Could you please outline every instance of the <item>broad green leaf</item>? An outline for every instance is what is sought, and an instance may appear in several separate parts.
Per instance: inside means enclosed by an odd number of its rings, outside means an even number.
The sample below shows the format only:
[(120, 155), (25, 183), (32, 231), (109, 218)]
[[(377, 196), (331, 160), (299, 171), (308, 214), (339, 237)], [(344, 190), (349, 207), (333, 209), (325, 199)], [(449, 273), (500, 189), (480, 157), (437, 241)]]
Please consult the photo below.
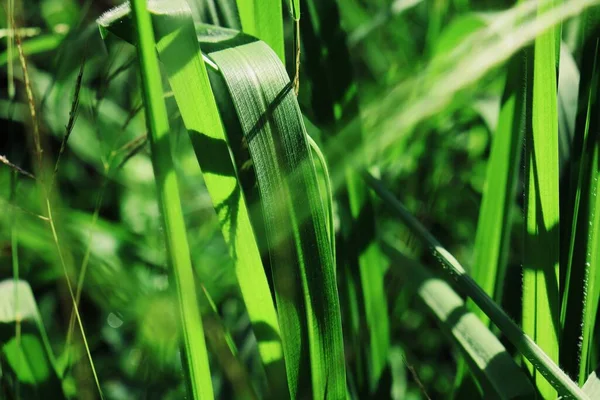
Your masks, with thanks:
[[(149, 3), (157, 36), (157, 49), (199, 162), (207, 188), (218, 216), (224, 238), (229, 247), (229, 252), (234, 261), (239, 284), (258, 344), (259, 352), (267, 374), (271, 391), (279, 396), (286, 396), (281, 387), (286, 381), (279, 326), (273, 301), (250, 221), (248, 209), (237, 179), (237, 171), (231, 159), (227, 141), (201, 53), (191, 15), (183, 2), (166, 1)], [(99, 22), (102, 28), (126, 41), (132, 42), (132, 29), (129, 18), (129, 9), (126, 5), (104, 16)]]
[[(201, 45), (220, 72), (248, 147), (256, 175), (263, 219), (283, 341), (291, 397), (342, 398), (346, 393), (341, 321), (332, 252), (327, 231), (327, 221), (324, 207), (301, 113), (285, 69), (275, 53), (262, 42), (236, 32), (206, 27), (199, 35)], [(227, 93), (215, 90), (218, 97)], [(220, 104), (225, 104), (228, 98), (222, 98)]]
[(152, 162), (157, 185), (158, 202), (162, 212), (162, 219), (169, 264), (173, 271), (177, 293), (183, 339), (186, 369), (188, 378), (187, 382), (194, 399), (213, 399), (213, 391), (207, 353), (190, 254), (179, 194), (179, 185), (172, 158), (171, 146), (168, 137), (170, 129), (164, 99), (160, 72), (155, 49), (155, 41), (151, 18), (145, 0), (133, 0), (131, 9), (135, 35), (147, 127), (149, 132)]
[(275, 52), (282, 62), (285, 62), (282, 4), (282, 0), (237, 0), (237, 4), (243, 32), (258, 38), (268, 44)]
[(525, 358), (527, 358), (546, 380), (558, 391), (559, 395), (575, 399), (586, 399), (587, 397), (581, 390), (532, 339), (519, 328), (510, 318), (485, 292), (466, 272), (462, 266), (420, 222), (414, 217), (410, 213), (402, 203), (390, 192), (386, 189), (383, 183), (366, 172), (364, 176), (369, 186), (373, 189), (415, 236), (431, 253), (439, 262), (446, 273), (454, 280), (461, 295), (468, 296), (490, 319)]
[[(534, 45), (532, 96), (531, 111), (526, 115), (532, 127), (525, 130), (525, 164), (526, 168), (525, 193), (525, 251), (523, 265), (523, 309), (522, 324), (524, 332), (530, 335), (554, 362), (558, 361), (559, 337), (559, 288), (558, 284), (560, 239), (559, 228), (559, 173), (558, 132), (556, 54), (557, 44), (560, 40), (560, 30), (554, 27), (536, 38)], [(544, 398), (553, 398), (556, 394), (551, 385), (536, 372), (532, 365), (528, 364), (540, 392)], [(539, 14), (552, 7), (552, 2), (540, 5)]]
[[(52, 352), (31, 288), (27, 282), (10, 279), (0, 282), (0, 360), (3, 360), (2, 365), (6, 367), (2, 372), (5, 384), (9, 384), (12, 395), (19, 393), (22, 398), (37, 398), (44, 396), (60, 399), (65, 397), (56, 369), (56, 361)], [(17, 382), (10, 383), (9, 376), (14, 376)]]
[(410, 288), (416, 292), (439, 323), (442, 331), (453, 338), (470, 365), (470, 370), (474, 373), (484, 390), (484, 398), (512, 399), (517, 398), (530, 398), (534, 396), (534, 389), (528, 378), (523, 372), (493, 333), (481, 322), (475, 314), (467, 311), (465, 304), (461, 297), (443, 280), (436, 277), (415, 261), (403, 255), (391, 245), (385, 243), (384, 249), (397, 270), (405, 276)]
[[(347, 313), (349, 320), (348, 338), (358, 359), (353, 364), (354, 375), (359, 391), (372, 394), (387, 363), (389, 344), (389, 326), (387, 302), (384, 287), (384, 268), (380, 253), (374, 238), (376, 229), (374, 211), (370, 192), (356, 171), (356, 164), (345, 166), (343, 186), (337, 188), (336, 202), (340, 210), (341, 251), (338, 260), (342, 274), (344, 304), (348, 304)], [(300, 22), (305, 60), (303, 69), (311, 83), (311, 104), (317, 123), (325, 133), (323, 141), (326, 145), (331, 142), (344, 122), (353, 115), (359, 113), (356, 83), (352, 71), (350, 54), (345, 42), (346, 36), (341, 26), (338, 7), (335, 1), (327, 0), (320, 1), (302, 0), (301, 5), (306, 11)], [(362, 142), (366, 144), (366, 132), (361, 131), (354, 141), (358, 148)], [(365, 163), (364, 154), (357, 152), (357, 164)], [(335, 166), (344, 165), (333, 158), (329, 161)], [(360, 340), (368, 334), (368, 347)], [(335, 35), (331, 35), (330, 31), (340, 31)]]

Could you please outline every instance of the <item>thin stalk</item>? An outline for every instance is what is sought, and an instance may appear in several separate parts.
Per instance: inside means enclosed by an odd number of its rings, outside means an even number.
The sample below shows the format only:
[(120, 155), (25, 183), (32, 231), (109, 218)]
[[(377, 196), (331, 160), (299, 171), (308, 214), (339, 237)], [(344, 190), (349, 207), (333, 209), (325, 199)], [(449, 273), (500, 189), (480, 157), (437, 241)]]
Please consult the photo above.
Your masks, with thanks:
[(8, 58), (7, 67), (7, 76), (8, 82), (7, 86), (8, 90), (8, 96), (11, 101), (15, 96), (14, 73), (13, 61), (14, 57), (14, 38), (15, 34), (14, 17), (14, 0), (8, 0), (7, 11), (7, 34), (7, 54)]
[(43, 154), (40, 133), (32, 87), (28, 71), (26, 58), (24, 54), (21, 39), (17, 31), (16, 36), (16, 41), (19, 59), (22, 68), (29, 109), (32, 122), (35, 162), (39, 177), (37, 180), (43, 195), (43, 201), (46, 211), (48, 220), (61, 265), (62, 266), (69, 293), (83, 340), (90, 366), (100, 398), (103, 400), (104, 398), (98, 377), (87, 341), (84, 328), (78, 310), (68, 272), (64, 255), (62, 250), (54, 220), (52, 214), (51, 197), (51, 180), (46, 179), (50, 176), (45, 173), (42, 152)]
[(333, 255), (333, 264), (336, 265), (335, 227), (334, 226), (333, 193), (329, 176), (329, 173), (325, 157), (318, 145), (310, 135), (306, 135), (307, 140), (310, 147), (317, 156), (320, 165), (323, 172), (323, 178), (325, 185), (327, 199), (328, 221), (328, 225), (330, 240), (330, 245)]
[(290, 0), (291, 15), (294, 25), (294, 34), (295, 56), (295, 73), (293, 81), (294, 91), (297, 97), (299, 92), (299, 88), (301, 51), (301, 42), (300, 19), (301, 14), (300, 11), (300, 0)]

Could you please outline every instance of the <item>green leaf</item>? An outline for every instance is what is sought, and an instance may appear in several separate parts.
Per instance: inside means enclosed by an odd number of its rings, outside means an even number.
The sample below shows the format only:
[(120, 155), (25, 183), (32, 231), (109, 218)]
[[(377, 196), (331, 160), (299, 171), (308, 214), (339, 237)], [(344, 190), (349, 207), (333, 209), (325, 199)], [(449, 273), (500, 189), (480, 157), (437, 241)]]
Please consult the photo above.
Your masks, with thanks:
[[(357, 146), (356, 162), (343, 168), (343, 184), (337, 187), (336, 201), (340, 211), (341, 252), (338, 260), (342, 274), (344, 304), (348, 304), (347, 315), (351, 322), (347, 334), (356, 358), (352, 363), (355, 381), (359, 391), (367, 393), (374, 392), (387, 362), (389, 345), (389, 322), (384, 280), (385, 268), (374, 236), (376, 231), (375, 214), (370, 192), (356, 171), (356, 163), (362, 164), (366, 158), (361, 149), (367, 146), (366, 132), (362, 130), (352, 142)], [(344, 122), (351, 116), (359, 113), (359, 103), (357, 85), (352, 72), (350, 53), (346, 45), (346, 35), (342, 28), (337, 3), (331, 0), (302, 0), (302, 5), (307, 12), (301, 21), (301, 32), (304, 39), (303, 50), (306, 61), (302, 67), (311, 83), (311, 94), (312, 110), (324, 133), (323, 141), (326, 146), (333, 140)], [(330, 163), (336, 167), (344, 164), (331, 157)], [(368, 336), (368, 347), (361, 339)], [(331, 31), (340, 32), (332, 36)]]
[[(65, 34), (59, 33), (54, 34), (49, 34), (29, 39), (23, 42), (22, 48), (25, 55), (28, 56), (56, 50), (65, 38)], [(6, 66), (9, 61), (15, 61), (18, 57), (18, 52), (14, 51), (13, 50), (9, 58), (9, 50), (4, 52), (0, 53), (0, 67)]]
[[(533, 340), (540, 346), (553, 361), (558, 361), (559, 337), (559, 289), (558, 284), (560, 239), (559, 226), (559, 173), (558, 132), (556, 55), (557, 43), (560, 39), (559, 30), (553, 27), (536, 38), (534, 46), (532, 108), (527, 117), (531, 122), (531, 127), (527, 129), (525, 136), (526, 195), (525, 200), (525, 251), (523, 265), (523, 309), (522, 324), (524, 332), (532, 336)], [(555, 397), (556, 393), (549, 383), (536, 373), (532, 365), (528, 364), (540, 392), (545, 399)], [(539, 14), (552, 7), (552, 2), (540, 5)]]
[[(286, 396), (287, 388), (281, 389), (286, 380), (279, 326), (273, 301), (250, 220), (245, 198), (238, 183), (236, 168), (232, 162), (227, 141), (198, 42), (195, 29), (189, 9), (182, 2), (165, 1), (149, 3), (157, 32), (159, 55), (203, 173), (203, 178), (218, 216), (223, 235), (235, 264), (236, 275), (258, 344), (259, 352), (266, 371), (271, 391), (279, 396)], [(128, 15), (129, 9), (125, 6), (104, 16), (98, 23), (106, 33), (110, 32), (127, 41), (132, 42), (130, 21)]]
[[(512, 213), (517, 188), (518, 168), (520, 164), (523, 132), (525, 127), (523, 117), (526, 104), (526, 84), (522, 84), (526, 68), (524, 53), (513, 57), (509, 63), (507, 80), (502, 99), (498, 125), (493, 138), (477, 228), (471, 274), (473, 278), (489, 296), (498, 300), (503, 292), (502, 286), (510, 240)], [(479, 310), (478, 314), (484, 322), (489, 321)]]
[(206, 305), (203, 311), (203, 325), (208, 345), (218, 361), (222, 370), (234, 389), (237, 399), (244, 400), (254, 400), (258, 399), (257, 395), (250, 381), (248, 372), (240, 359), (238, 355), (238, 351), (231, 336), (220, 317), (217, 308), (207, 290), (203, 290)]
[[(596, 27), (583, 44), (581, 82), (578, 103), (578, 112), (570, 168), (570, 215), (572, 223), (568, 230), (569, 246), (566, 260), (565, 285), (561, 317), (563, 332), (563, 341), (561, 345), (561, 361), (570, 373), (579, 375), (579, 383), (582, 384), (592, 369), (595, 357), (591, 356), (599, 297), (600, 284), (597, 272), (600, 261), (599, 257), (600, 223), (598, 216), (599, 212), (597, 195), (599, 170), (598, 163), (598, 127), (600, 122), (597, 115), (598, 99), (600, 92), (598, 60), (599, 36)], [(586, 17), (585, 28), (594, 27), (594, 13), (590, 12)], [(581, 354), (578, 360), (571, 356), (577, 353)]]
[[(65, 398), (56, 368), (56, 361), (52, 352), (31, 288), (27, 282), (10, 279), (0, 282), (0, 365), (7, 366), (3, 371), (3, 378), (7, 378), (12, 375), (16, 378), (12, 383), (12, 394), (19, 394), (24, 398), (38, 398), (42, 396), (48, 396), (59, 399)], [(11, 379), (3, 380), (10, 386)]]
[(599, 74), (597, 57), (599, 40), (596, 36), (596, 43), (594, 55), (593, 76), (589, 90), (589, 95), (584, 137), (584, 152), (580, 169), (580, 207), (583, 215), (577, 222), (582, 225), (573, 233), (579, 235), (578, 249), (585, 252), (582, 268), (584, 275), (583, 287), (585, 291), (582, 318), (582, 333), (581, 354), (579, 371), (580, 383), (582, 383), (584, 378), (592, 369), (594, 358), (591, 354), (594, 343), (594, 333), (600, 296), (600, 275), (597, 270), (600, 266), (600, 198), (598, 194), (600, 187), (600, 144), (598, 140), (598, 127), (600, 123), (597, 112), (598, 101), (600, 94)]
[(162, 213), (168, 259), (170, 265), (174, 273), (178, 299), (188, 380), (187, 381), (194, 399), (213, 399), (213, 392), (207, 352), (198, 302), (187, 237), (179, 195), (179, 185), (172, 159), (170, 143), (168, 137), (170, 129), (164, 99), (160, 71), (156, 56), (154, 35), (151, 19), (147, 9), (145, 0), (132, 0), (132, 14), (142, 87), (147, 127), (149, 132), (152, 162), (157, 186), (158, 200)]
[[(340, 313), (332, 251), (327, 231), (327, 219), (301, 113), (285, 69), (274, 52), (262, 42), (236, 32), (207, 27), (200, 34), (201, 45), (216, 65), (228, 90), (231, 103), (238, 118), (255, 170), (276, 297), (291, 397), (340, 398), (346, 394), (344, 359)], [(220, 104), (226, 103), (228, 99), (222, 98)], [(223, 95), (223, 91), (216, 91), (217, 96)]]
[(285, 63), (282, 4), (282, 0), (237, 0), (237, 4), (239, 12), (243, 32), (258, 38), (268, 44), (278, 56), (281, 62)]

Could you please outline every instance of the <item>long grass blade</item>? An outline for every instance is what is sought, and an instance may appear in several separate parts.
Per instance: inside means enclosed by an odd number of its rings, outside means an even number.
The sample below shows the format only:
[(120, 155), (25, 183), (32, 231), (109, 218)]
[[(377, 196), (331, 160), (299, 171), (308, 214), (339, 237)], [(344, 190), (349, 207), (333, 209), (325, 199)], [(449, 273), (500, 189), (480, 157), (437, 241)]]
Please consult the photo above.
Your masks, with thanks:
[(237, 4), (243, 32), (256, 37), (268, 44), (275, 52), (281, 61), (285, 64), (285, 58), (283, 28), (282, 0), (237, 0)]
[(552, 386), (558, 391), (559, 395), (574, 399), (584, 399), (588, 398), (582, 391), (528, 335), (523, 332), (510, 318), (474, 281), (466, 272), (462, 266), (420, 222), (414, 218), (402, 203), (389, 192), (381, 182), (366, 172), (364, 176), (368, 184), (395, 213), (398, 218), (406, 225), (419, 241), (423, 243), (440, 263), (443, 268), (452, 278), (463, 295), (470, 297), (474, 302), (491, 320), (524, 357), (528, 359), (531, 363)]
[(145, 106), (146, 123), (149, 131), (153, 166), (156, 179), (159, 202), (162, 211), (166, 245), (170, 263), (174, 273), (177, 290), (183, 340), (190, 388), (194, 399), (213, 399), (213, 391), (206, 347), (190, 255), (183, 216), (179, 196), (179, 187), (171, 154), (170, 144), (168, 139), (169, 125), (161, 82), (161, 77), (155, 51), (155, 42), (151, 19), (146, 7), (146, 0), (132, 0), (132, 14), (135, 28), (138, 58), (142, 82), (142, 90)]
[[(595, 39), (593, 68), (589, 91), (586, 118), (583, 137), (583, 152), (579, 175), (581, 180), (577, 191), (581, 191), (579, 209), (583, 214), (581, 219), (577, 220), (577, 225), (581, 224), (573, 235), (587, 233), (579, 243), (580, 257), (584, 255), (582, 269), (584, 273), (583, 286), (585, 290), (584, 297), (582, 320), (582, 332), (581, 353), (579, 363), (579, 380), (581, 385), (594, 367), (595, 358), (591, 355), (594, 344), (594, 334), (600, 295), (600, 275), (597, 270), (600, 266), (600, 199), (598, 195), (600, 183), (600, 144), (598, 140), (598, 129), (600, 122), (597, 112), (598, 101), (600, 94), (600, 72), (597, 59), (600, 40), (597, 35), (593, 35)], [(577, 239), (573, 237), (573, 242)], [(574, 262), (582, 259), (578, 258)]]
[[(558, 133), (556, 53), (559, 30), (555, 27), (537, 37), (534, 44), (532, 108), (530, 116), (532, 128), (528, 127), (525, 137), (526, 194), (525, 215), (525, 249), (523, 271), (523, 310), (522, 323), (523, 329), (546, 353), (554, 362), (558, 362), (559, 336), (559, 288), (558, 284), (560, 239), (559, 228), (559, 182)], [(537, 374), (532, 365), (528, 364), (540, 392), (544, 398), (552, 398), (557, 394), (548, 382)], [(552, 3), (540, 5), (539, 14), (552, 7)]]
[[(476, 375), (484, 390), (484, 398), (498, 398), (502, 399), (525, 398), (530, 398), (534, 396), (534, 389), (528, 378), (516, 364), (504, 347), (491, 331), (472, 313), (467, 311), (465, 304), (459, 295), (443, 280), (435, 277), (417, 262), (405, 256), (388, 243), (384, 243), (383, 248), (392, 261), (396, 270), (404, 276), (411, 290), (415, 290), (435, 317), (444, 333), (452, 337), (466, 358), (471, 371)], [(510, 386), (506, 384), (507, 380), (511, 382)]]
[[(518, 54), (509, 62), (507, 80), (502, 99), (498, 125), (493, 137), (488, 167), (476, 233), (471, 275), (487, 294), (498, 302), (503, 291), (503, 284), (512, 223), (512, 212), (514, 207), (521, 154), (524, 125), (524, 111), (526, 104), (526, 94), (527, 80), (523, 79), (526, 74), (526, 54)], [(476, 313), (485, 323), (490, 320), (478, 309)]]
[[(582, 51), (582, 66), (578, 110), (570, 169), (571, 222), (568, 233), (569, 240), (568, 255), (566, 260), (565, 283), (561, 314), (562, 338), (560, 359), (569, 372), (579, 375), (579, 383), (582, 384), (594, 366), (591, 352), (593, 345), (593, 336), (598, 304), (597, 246), (598, 246), (597, 208), (598, 150), (597, 136), (598, 122), (597, 114), (600, 72), (598, 61), (599, 37), (596, 25), (597, 12), (591, 12), (586, 15), (584, 29), (586, 36)], [(576, 359), (571, 355), (580, 353), (580, 358)]]

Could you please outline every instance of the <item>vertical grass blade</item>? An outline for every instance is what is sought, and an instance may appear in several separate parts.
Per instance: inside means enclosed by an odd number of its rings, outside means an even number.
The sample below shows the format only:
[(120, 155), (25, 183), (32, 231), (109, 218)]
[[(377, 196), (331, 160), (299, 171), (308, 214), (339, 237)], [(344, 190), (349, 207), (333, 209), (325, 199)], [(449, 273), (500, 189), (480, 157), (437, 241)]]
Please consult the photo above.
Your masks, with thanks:
[(150, 138), (152, 163), (156, 179), (159, 204), (162, 214), (168, 258), (175, 277), (181, 321), (181, 329), (185, 351), (185, 358), (191, 392), (194, 399), (213, 399), (213, 393), (207, 353), (198, 302), (185, 227), (179, 196), (179, 188), (171, 153), (168, 135), (169, 127), (156, 51), (151, 19), (146, 7), (146, 0), (132, 0), (132, 8), (139, 65), (142, 81), (142, 90), (145, 107), (146, 122)]
[[(267, 376), (271, 393), (280, 398), (287, 397), (286, 379), (279, 325), (275, 308), (251, 224), (245, 198), (238, 183), (237, 172), (231, 158), (227, 141), (198, 42), (191, 13), (184, 1), (150, 2), (158, 38), (158, 51), (164, 67), (203, 174), (204, 180), (218, 217), (223, 235), (235, 264), (236, 275), (258, 344), (258, 348)], [(125, 7), (114, 10), (99, 20), (100, 27), (133, 44), (128, 16), (129, 9)]]
[(14, 0), (7, 0), (7, 6), (5, 10), (7, 19), (6, 21), (6, 25), (8, 29), (7, 46), (7, 58), (8, 62), (7, 69), (7, 84), (8, 98), (12, 100), (15, 95), (14, 72), (13, 63), (14, 55), (13, 57), (14, 49), (14, 33), (16, 28), (14, 23), (15, 21), (14, 15), (15, 11), (15, 7)]
[[(510, 58), (497, 128), (493, 136), (477, 227), (470, 273), (473, 278), (487, 294), (501, 304), (512, 229), (512, 214), (515, 207), (515, 198), (518, 179), (518, 168), (520, 164), (523, 134), (525, 126), (525, 109), (527, 102), (528, 87), (531, 83), (528, 77), (527, 56), (528, 48)], [(470, 380), (463, 380), (466, 369), (464, 362), (459, 361), (455, 387), (458, 395), (469, 387)], [(489, 318), (471, 302), (468, 302), (470, 308), (485, 324), (489, 324)]]
[(583, 285), (584, 293), (583, 304), (581, 349), (579, 369), (579, 381), (582, 385), (587, 376), (594, 368), (595, 359), (592, 355), (592, 349), (594, 345), (594, 334), (600, 295), (600, 275), (598, 271), (600, 267), (600, 198), (598, 194), (600, 182), (600, 160), (599, 156), (600, 146), (598, 131), (600, 122), (597, 111), (600, 92), (598, 62), (597, 58), (600, 40), (597, 35), (593, 35), (591, 40), (595, 42), (593, 54), (594, 58), (591, 80), (588, 95), (587, 111), (583, 136), (583, 152), (580, 166), (578, 191), (580, 191), (579, 204), (580, 217), (577, 221), (578, 229), (572, 234), (584, 237), (573, 237), (580, 240), (578, 248), (580, 251), (579, 256), (572, 262), (583, 261), (583, 265), (579, 265), (583, 272)]
[(282, 4), (282, 0), (237, 0), (237, 4), (243, 32), (256, 37), (268, 44), (275, 52), (281, 61), (285, 64)]
[[(591, 11), (585, 15), (583, 32), (585, 37), (582, 49), (581, 64), (582, 65), (577, 117), (570, 168), (570, 190), (571, 222), (568, 233), (568, 255), (566, 260), (565, 285), (562, 305), (561, 320), (563, 331), (561, 347), (561, 362), (570, 373), (579, 376), (579, 383), (582, 384), (594, 366), (594, 359), (591, 354), (598, 301), (598, 266), (597, 255), (598, 237), (597, 216), (598, 132), (599, 121), (597, 116), (600, 72), (598, 61), (599, 33), (594, 20), (597, 16), (597, 12)], [(579, 360), (572, 354), (580, 354)]]
[[(584, 284), (586, 289), (586, 294), (583, 311), (583, 334), (581, 348), (580, 369), (579, 371), (580, 383), (582, 383), (587, 375), (594, 367), (593, 363), (596, 361), (592, 354), (593, 347), (595, 347), (595, 339), (594, 335), (598, 309), (598, 303), (600, 299), (600, 197), (599, 194), (600, 189), (600, 159), (599, 155), (600, 147), (596, 136), (593, 146), (593, 154), (590, 169), (590, 203), (589, 218), (590, 230), (587, 240), (587, 247), (585, 267), (585, 279)], [(597, 137), (597, 127), (595, 130)]]
[[(477, 228), (471, 274), (473, 278), (488, 295), (500, 303), (510, 241), (512, 215), (515, 199), (524, 126), (524, 112), (526, 104), (526, 88), (528, 83), (523, 78), (526, 73), (526, 61), (524, 52), (512, 57), (508, 67), (508, 72), (499, 117), (498, 126), (492, 140), (491, 150)], [(490, 321), (479, 309), (475, 312), (485, 323)]]
[[(533, 75), (533, 92), (531, 117), (531, 128), (526, 131), (525, 161), (526, 165), (525, 246), (523, 280), (523, 309), (522, 324), (524, 332), (530, 335), (554, 362), (558, 361), (559, 337), (559, 290), (558, 283), (560, 238), (559, 229), (559, 172), (557, 96), (556, 53), (559, 30), (555, 26), (536, 38), (534, 46)], [(555, 391), (548, 382), (536, 373), (532, 365), (528, 364), (540, 392), (544, 398), (556, 397)], [(553, 1), (539, 6), (538, 14), (553, 6)]]

